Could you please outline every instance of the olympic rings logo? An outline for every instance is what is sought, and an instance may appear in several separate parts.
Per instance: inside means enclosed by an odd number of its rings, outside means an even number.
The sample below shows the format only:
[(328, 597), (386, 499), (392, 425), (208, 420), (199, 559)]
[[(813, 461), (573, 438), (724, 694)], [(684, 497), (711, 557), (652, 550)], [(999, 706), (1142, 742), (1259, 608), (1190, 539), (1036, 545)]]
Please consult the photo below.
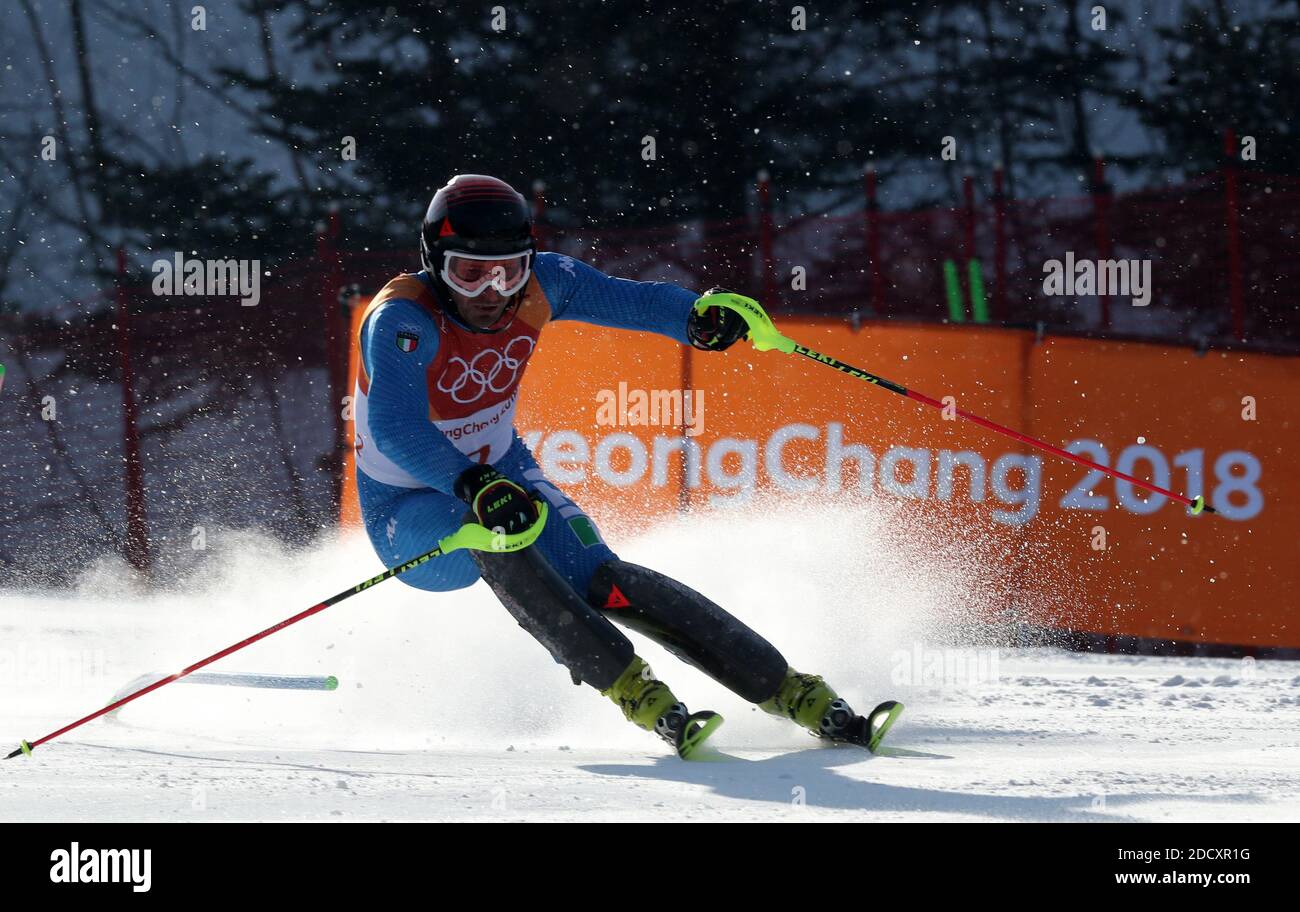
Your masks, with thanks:
[(534, 348), (534, 340), (527, 336), (517, 336), (508, 343), (502, 351), (487, 349), (481, 351), (469, 361), (459, 357), (451, 357), (436, 384), (438, 391), (449, 394), (456, 403), (469, 403), (477, 401), (487, 392), (500, 393), (505, 392), (516, 382), (519, 372)]

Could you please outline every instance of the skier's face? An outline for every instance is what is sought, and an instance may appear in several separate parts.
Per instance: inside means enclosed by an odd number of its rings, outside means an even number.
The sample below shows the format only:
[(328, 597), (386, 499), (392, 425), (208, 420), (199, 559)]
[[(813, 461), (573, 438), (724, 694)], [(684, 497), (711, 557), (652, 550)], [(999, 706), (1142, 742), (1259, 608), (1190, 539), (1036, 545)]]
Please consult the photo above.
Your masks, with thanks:
[(489, 287), (476, 297), (470, 298), (461, 294), (453, 289), (452, 294), (460, 314), (465, 321), (476, 328), (488, 329), (500, 320), (510, 299), (500, 294), (495, 288)]
[(478, 254), (465, 251), (447, 250), (444, 255), (440, 276), (452, 295), (457, 310), (466, 323), (477, 329), (493, 331), (509, 306), (513, 296), (520, 295), (529, 279), (532, 255), (530, 250), (504, 254)]

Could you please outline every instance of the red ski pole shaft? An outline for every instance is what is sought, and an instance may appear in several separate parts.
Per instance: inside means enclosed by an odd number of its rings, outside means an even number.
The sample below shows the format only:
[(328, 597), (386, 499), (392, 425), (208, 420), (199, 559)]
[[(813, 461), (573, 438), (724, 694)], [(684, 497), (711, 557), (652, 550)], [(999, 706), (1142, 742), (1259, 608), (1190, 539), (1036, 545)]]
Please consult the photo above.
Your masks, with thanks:
[[(1206, 503), (1202, 495), (1189, 497), (1119, 471), (956, 407), (956, 414), (976, 424), (1042, 450), (1113, 477), (1127, 481), (1145, 490), (1163, 495), (1189, 507), (1194, 514), (1218, 512)], [(793, 352), (834, 368), (849, 375), (876, 385), (913, 400), (942, 410), (946, 405), (931, 397), (829, 356), (818, 353), (796, 342), (793, 348)]]
[(201, 660), (172, 675), (151, 684), (32, 742), (21, 741), (20, 746), (4, 758), (11, 759), (21, 754), (30, 754), (33, 749), (168, 684), (180, 679), (218, 660), (288, 627), (377, 584), (421, 565), (429, 560), (463, 548), (500, 552), (518, 550), (532, 543), (544, 527), (548, 511), (545, 502), (537, 501), (539, 517), (529, 529), (513, 535), (497, 534), (479, 525), (467, 523), (452, 535), (441, 540), (437, 547), (365, 581)]

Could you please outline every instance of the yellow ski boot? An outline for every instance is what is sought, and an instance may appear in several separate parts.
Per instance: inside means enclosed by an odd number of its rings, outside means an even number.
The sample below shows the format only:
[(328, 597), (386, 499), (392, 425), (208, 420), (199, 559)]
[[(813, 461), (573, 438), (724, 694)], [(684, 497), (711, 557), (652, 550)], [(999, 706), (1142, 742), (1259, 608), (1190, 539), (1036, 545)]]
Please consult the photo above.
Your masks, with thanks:
[(690, 713), (684, 704), (678, 701), (666, 684), (656, 679), (648, 665), (640, 657), (634, 657), (631, 663), (610, 688), (601, 692), (619, 706), (628, 720), (648, 731), (652, 731), (672, 746), (679, 756), (686, 760), (722, 723), (724, 719), (714, 711)]
[(903, 704), (886, 700), (865, 716), (860, 716), (826, 684), (820, 676), (800, 673), (790, 668), (776, 694), (759, 706), (766, 712), (791, 719), (818, 737), (837, 742), (854, 744), (875, 752), (886, 734), (903, 710)]

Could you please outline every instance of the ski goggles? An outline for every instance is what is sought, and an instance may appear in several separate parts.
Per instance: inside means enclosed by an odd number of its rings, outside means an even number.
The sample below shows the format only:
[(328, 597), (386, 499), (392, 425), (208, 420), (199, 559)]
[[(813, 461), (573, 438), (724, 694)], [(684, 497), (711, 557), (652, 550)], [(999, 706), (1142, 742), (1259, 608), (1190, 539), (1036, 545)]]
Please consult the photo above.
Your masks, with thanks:
[(478, 297), (489, 287), (494, 287), (502, 296), (511, 296), (522, 289), (530, 277), (532, 253), (528, 251), (506, 256), (473, 254), (457, 251), (446, 251), (440, 276), (449, 286), (468, 298)]

